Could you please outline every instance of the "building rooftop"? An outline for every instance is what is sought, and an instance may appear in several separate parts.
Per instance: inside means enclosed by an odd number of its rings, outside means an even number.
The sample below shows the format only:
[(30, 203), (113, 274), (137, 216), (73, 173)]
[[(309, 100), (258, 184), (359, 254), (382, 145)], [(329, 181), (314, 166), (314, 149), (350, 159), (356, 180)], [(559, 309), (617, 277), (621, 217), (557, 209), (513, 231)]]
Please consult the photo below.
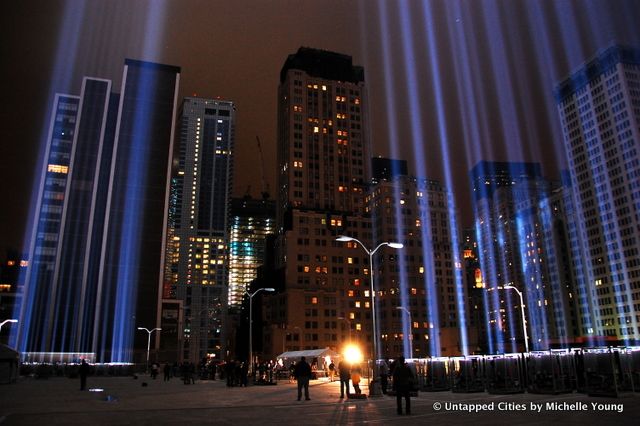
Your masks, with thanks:
[(294, 69), (302, 70), (311, 76), (329, 80), (355, 83), (364, 82), (364, 70), (362, 66), (353, 66), (351, 56), (334, 52), (304, 47), (300, 47), (296, 53), (289, 55), (282, 68), (280, 75), (280, 82), (283, 83), (289, 70)]

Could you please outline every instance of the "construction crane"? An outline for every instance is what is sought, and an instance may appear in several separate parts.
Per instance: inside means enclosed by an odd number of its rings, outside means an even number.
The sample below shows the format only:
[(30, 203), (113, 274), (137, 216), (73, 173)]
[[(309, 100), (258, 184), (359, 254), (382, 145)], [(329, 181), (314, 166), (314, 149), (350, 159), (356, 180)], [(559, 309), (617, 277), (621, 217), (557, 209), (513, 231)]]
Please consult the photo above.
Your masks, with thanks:
[(266, 181), (265, 172), (264, 161), (264, 157), (259, 136), (256, 136), (257, 144), (260, 156), (261, 180), (262, 178), (262, 190), (261, 195), (264, 200), (269, 199), (269, 187)]

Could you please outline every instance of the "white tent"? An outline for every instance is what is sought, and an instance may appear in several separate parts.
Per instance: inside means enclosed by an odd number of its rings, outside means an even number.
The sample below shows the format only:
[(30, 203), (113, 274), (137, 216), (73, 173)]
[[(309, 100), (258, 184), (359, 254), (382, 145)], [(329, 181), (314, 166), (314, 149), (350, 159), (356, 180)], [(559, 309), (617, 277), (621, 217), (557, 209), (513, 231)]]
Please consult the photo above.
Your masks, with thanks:
[(324, 371), (328, 365), (327, 357), (337, 365), (340, 357), (339, 353), (334, 351), (327, 347), (328, 348), (298, 351), (291, 351), (285, 352), (277, 356), (277, 360), (285, 366), (289, 366), (291, 363), (300, 361), (301, 357), (305, 357), (307, 362), (313, 366), (315, 365), (318, 371)]

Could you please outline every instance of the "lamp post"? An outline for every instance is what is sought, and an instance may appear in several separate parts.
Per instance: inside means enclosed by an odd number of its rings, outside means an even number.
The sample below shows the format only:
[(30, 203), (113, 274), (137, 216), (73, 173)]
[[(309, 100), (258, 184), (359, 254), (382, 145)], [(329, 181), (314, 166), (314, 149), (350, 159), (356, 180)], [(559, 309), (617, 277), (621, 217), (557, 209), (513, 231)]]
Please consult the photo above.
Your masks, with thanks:
[(163, 329), (159, 328), (154, 328), (150, 330), (144, 327), (139, 327), (136, 329), (146, 331), (148, 334), (147, 357), (146, 355), (146, 371), (148, 372), (149, 363), (150, 345), (151, 334), (155, 331), (160, 331)]
[(272, 292), (276, 290), (273, 288), (261, 288), (250, 294), (248, 291), (244, 291), (249, 297), (249, 312), (250, 310), (249, 322), (249, 372), (253, 374), (253, 361), (252, 338), (252, 298), (260, 291)]
[(525, 352), (528, 353), (529, 351), (528, 341), (528, 337), (526, 321), (523, 296), (522, 292), (512, 285), (511, 284), (507, 284), (502, 287), (502, 289), (510, 289), (515, 291), (518, 295), (520, 299), (521, 314), (522, 318), (522, 323), (524, 336), (525, 348)]
[(355, 238), (343, 235), (336, 238), (337, 241), (344, 242), (356, 241), (369, 256), (370, 271), (370, 282), (371, 292), (370, 296), (371, 300), (372, 320), (372, 372), (374, 379), (370, 384), (370, 396), (378, 396), (382, 395), (381, 388), (377, 378), (377, 336), (378, 338), (375, 302), (374, 272), (373, 269), (373, 256), (378, 249), (385, 245), (395, 249), (399, 249), (403, 247), (403, 243), (391, 242), (383, 242), (379, 244), (372, 250), (367, 249), (365, 245), (359, 240)]
[(0, 323), (0, 331), (1, 333), (2, 326), (7, 323), (16, 323), (19, 321), (16, 319), (6, 319)]
[(405, 311), (409, 318), (409, 328), (410, 332), (408, 337), (409, 339), (409, 345), (410, 357), (408, 358), (413, 358), (413, 346), (412, 342), (413, 338), (412, 330), (411, 332), (413, 326), (412, 321), (411, 313), (407, 308), (400, 306), (395, 309), (400, 310)]

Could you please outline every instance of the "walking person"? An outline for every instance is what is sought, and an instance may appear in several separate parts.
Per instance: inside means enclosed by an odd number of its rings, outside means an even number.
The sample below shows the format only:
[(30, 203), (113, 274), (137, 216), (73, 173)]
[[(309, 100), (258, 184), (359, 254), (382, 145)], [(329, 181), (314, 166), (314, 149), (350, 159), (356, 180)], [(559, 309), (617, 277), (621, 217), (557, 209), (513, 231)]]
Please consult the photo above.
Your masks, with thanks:
[(329, 378), (330, 382), (332, 382), (334, 381), (335, 373), (335, 365), (332, 359), (328, 367), (329, 373)]
[(165, 363), (165, 364), (163, 368), (164, 377), (164, 381), (169, 381), (171, 378), (171, 367), (169, 363)]
[(340, 398), (345, 398), (345, 392), (348, 399), (350, 394), (349, 383), (351, 375), (351, 365), (345, 360), (340, 361), (338, 368), (340, 380)]
[(361, 380), (361, 370), (359, 365), (357, 365), (351, 368), (351, 380), (354, 390), (354, 391), (357, 396), (361, 395), (361, 390), (359, 385)]
[(151, 376), (153, 380), (156, 380), (159, 370), (159, 366), (158, 364), (154, 362), (151, 367)]
[(90, 367), (88, 363), (87, 363), (85, 359), (83, 359), (81, 364), (79, 368), (80, 382), (80, 389), (81, 391), (86, 389), (86, 385), (87, 377), (90, 371)]
[(311, 375), (311, 369), (310, 365), (306, 362), (306, 358), (302, 356), (300, 361), (296, 365), (294, 373), (298, 386), (298, 396), (297, 400), (300, 401), (302, 394), (302, 390), (304, 387), (305, 400), (310, 400), (309, 393), (309, 382)]
[(383, 360), (380, 365), (379, 368), (379, 373), (382, 392), (382, 393), (386, 395), (387, 394), (388, 380), (389, 370), (386, 361)]
[(410, 395), (414, 379), (413, 373), (412, 372), (405, 362), (405, 358), (401, 356), (398, 359), (393, 374), (393, 385), (396, 391), (397, 407), (397, 414), (402, 416), (402, 398), (405, 398), (406, 412), (407, 415), (411, 414)]

